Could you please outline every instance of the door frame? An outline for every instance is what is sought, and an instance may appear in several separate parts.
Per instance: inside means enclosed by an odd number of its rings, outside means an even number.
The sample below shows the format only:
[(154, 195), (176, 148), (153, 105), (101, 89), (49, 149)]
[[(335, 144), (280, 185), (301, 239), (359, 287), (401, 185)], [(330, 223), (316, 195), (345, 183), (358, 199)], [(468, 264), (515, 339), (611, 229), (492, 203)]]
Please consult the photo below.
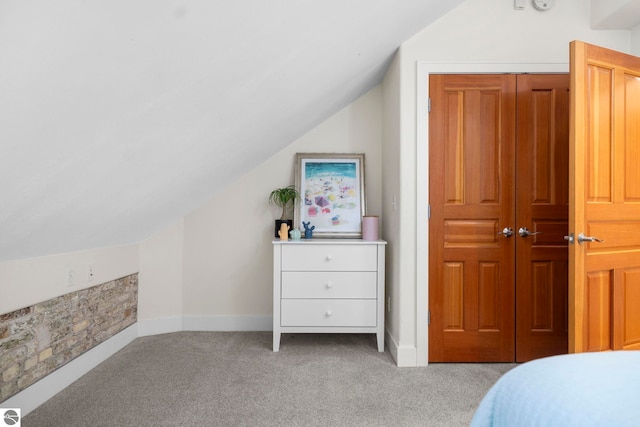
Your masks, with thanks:
[[(428, 225), (429, 211), (429, 117), (428, 113), (429, 93), (429, 74), (477, 74), (500, 73), (569, 73), (569, 62), (556, 63), (504, 62), (436, 62), (418, 61), (416, 65), (416, 123), (416, 180), (416, 263), (416, 362), (417, 366), (428, 366), (428, 352), (429, 263), (429, 229)], [(420, 262), (427, 258), (427, 263)]]

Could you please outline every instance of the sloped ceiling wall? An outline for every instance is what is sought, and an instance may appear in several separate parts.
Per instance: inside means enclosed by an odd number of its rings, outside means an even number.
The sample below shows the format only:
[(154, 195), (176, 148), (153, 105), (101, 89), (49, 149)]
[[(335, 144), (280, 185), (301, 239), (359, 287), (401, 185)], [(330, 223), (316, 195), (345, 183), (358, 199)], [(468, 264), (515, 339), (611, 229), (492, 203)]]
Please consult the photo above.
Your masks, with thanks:
[(594, 29), (630, 29), (636, 26), (640, 21), (640, 0), (591, 0), (591, 27)]
[(264, 161), (317, 124), (380, 82), (395, 49), (405, 40), (462, 2), (458, 0), (249, 0), (227, 1), (185, 0), (115, 0), (107, 1), (65, 0), (3, 0), (0, 9), (0, 261), (138, 242), (204, 203), (229, 182)]
[[(227, 1), (185, 0), (115, 0), (102, 2), (81, 0), (3, 0), (0, 4), (0, 261), (138, 242), (212, 198), (224, 186), (263, 161), (380, 82), (393, 53), (401, 43), (459, 4), (464, 0), (249, 0)], [(638, 23), (640, 0), (590, 0), (594, 28), (629, 28)]]

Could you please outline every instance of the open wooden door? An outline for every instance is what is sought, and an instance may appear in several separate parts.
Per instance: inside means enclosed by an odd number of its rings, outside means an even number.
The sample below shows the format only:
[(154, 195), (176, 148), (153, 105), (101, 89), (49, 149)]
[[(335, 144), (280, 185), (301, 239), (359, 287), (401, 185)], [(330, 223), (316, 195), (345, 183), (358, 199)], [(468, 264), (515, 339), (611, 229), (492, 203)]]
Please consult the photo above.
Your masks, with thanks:
[(577, 352), (629, 349), (640, 349), (640, 58), (575, 41), (571, 45), (570, 183), (569, 252), (569, 352)]

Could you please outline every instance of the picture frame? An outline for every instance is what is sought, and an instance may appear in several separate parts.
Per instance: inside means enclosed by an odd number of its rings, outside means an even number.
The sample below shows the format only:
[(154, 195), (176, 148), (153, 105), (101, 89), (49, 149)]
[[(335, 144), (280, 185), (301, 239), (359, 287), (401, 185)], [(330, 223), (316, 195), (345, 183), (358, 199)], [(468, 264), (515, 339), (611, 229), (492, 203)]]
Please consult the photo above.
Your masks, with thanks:
[(364, 154), (336, 153), (297, 153), (295, 163), (295, 185), (300, 193), (302, 199), (294, 211), (294, 227), (304, 230), (303, 222), (310, 223), (308, 227), (315, 227), (312, 233), (313, 237), (328, 238), (362, 238), (362, 218), (365, 213)]

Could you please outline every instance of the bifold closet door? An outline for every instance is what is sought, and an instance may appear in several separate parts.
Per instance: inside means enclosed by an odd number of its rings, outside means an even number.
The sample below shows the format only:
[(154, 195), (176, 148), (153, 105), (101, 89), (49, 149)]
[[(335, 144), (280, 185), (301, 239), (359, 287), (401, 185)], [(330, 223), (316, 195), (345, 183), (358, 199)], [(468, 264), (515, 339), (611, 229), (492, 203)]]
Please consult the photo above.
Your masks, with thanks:
[(429, 186), (431, 213), (429, 222), (430, 244), (429, 305), (431, 323), (429, 327), (429, 362), (512, 362), (514, 358), (515, 320), (515, 238), (498, 232), (513, 225), (515, 220), (515, 169), (516, 75), (430, 75), (431, 102), (429, 150), (430, 176)]
[(568, 230), (569, 105), (569, 75), (525, 74), (517, 77), (516, 221), (516, 362), (522, 362), (552, 355), (567, 353), (568, 347), (568, 243), (564, 238)]
[(431, 218), (429, 222), (430, 240), (429, 305), (431, 323), (429, 327), (429, 361), (434, 362), (512, 362), (566, 352), (567, 329), (567, 244), (563, 237), (567, 227), (568, 101), (568, 75), (430, 75), (431, 112), (429, 145)]

